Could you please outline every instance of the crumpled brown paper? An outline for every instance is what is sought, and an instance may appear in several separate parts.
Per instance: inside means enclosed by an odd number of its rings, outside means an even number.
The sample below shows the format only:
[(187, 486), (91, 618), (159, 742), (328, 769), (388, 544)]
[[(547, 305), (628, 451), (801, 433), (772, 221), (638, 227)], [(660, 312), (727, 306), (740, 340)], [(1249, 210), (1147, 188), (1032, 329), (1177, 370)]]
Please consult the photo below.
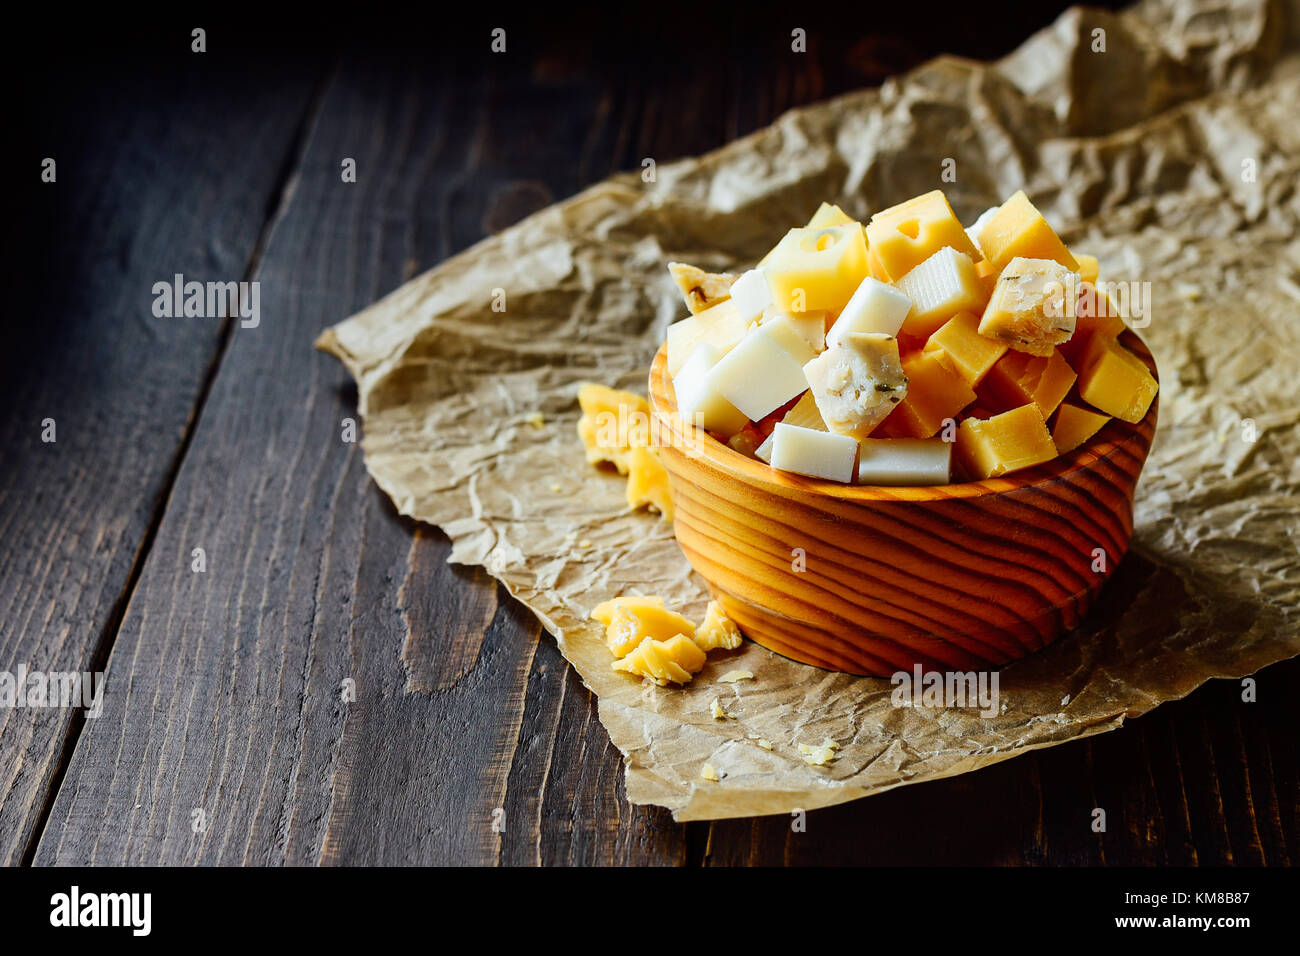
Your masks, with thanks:
[[(1073, 9), (997, 65), (939, 59), (886, 86), (786, 114), (771, 127), (706, 156), (660, 167), (654, 184), (624, 174), (540, 213), (437, 267), (322, 335), (317, 345), (342, 359), (358, 382), (367, 467), (401, 512), (441, 526), (455, 543), (451, 561), (484, 566), (537, 614), (599, 700), (599, 716), (626, 760), (629, 799), (669, 807), (679, 821), (765, 814), (834, 804), (910, 783), (963, 773), (1025, 752), (1110, 729), (1217, 676), (1239, 677), (1300, 652), (1296, 604), (1300, 588), (1300, 190), (1300, 61), (1296, 4), (1146, 3), (1122, 15)], [(685, 689), (655, 689), (616, 672), (587, 611), (604, 598), (631, 591), (659, 594), (699, 619), (706, 596), (662, 521), (625, 510), (623, 479), (585, 466), (576, 434), (576, 385), (588, 379), (645, 392), (648, 365), (669, 323), (686, 313), (664, 269), (673, 258), (720, 270), (746, 267), (826, 198), (858, 217), (940, 186), (965, 221), (1023, 187), (1074, 247), (1098, 255), (1104, 278), (1151, 282), (1152, 314), (1141, 333), (1157, 357), (1162, 377), (1160, 428), (1138, 490), (1134, 544), (1084, 628), (1001, 673), (1001, 714), (986, 720), (973, 710), (894, 708), (889, 681), (834, 674), (785, 660), (754, 644), (719, 656)], [(838, 760), (823, 768), (803, 763), (797, 743), (839, 742)], [(734, 668), (753, 670), (754, 680), (719, 686), (714, 679)], [(709, 705), (719, 696), (736, 719), (714, 720)], [(940, 181), (945, 159), (955, 160), (956, 182)], [(722, 777), (716, 784), (699, 778), (706, 760)]]

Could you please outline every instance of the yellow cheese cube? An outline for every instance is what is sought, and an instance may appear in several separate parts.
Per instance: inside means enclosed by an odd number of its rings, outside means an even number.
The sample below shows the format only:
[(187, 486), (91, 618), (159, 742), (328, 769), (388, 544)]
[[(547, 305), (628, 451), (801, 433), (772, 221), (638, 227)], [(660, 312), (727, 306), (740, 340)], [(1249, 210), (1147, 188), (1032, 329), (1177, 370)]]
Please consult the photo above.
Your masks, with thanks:
[(1000, 273), (988, 259), (980, 259), (976, 264), (976, 272), (981, 285), (985, 292), (986, 300), (991, 297)]
[(668, 474), (660, 459), (656, 448), (634, 447), (627, 452), (628, 477), (626, 495), (629, 507), (634, 510), (645, 505), (657, 511), (670, 523), (673, 519), (673, 509)]
[(962, 253), (972, 260), (979, 258), (979, 254), (941, 190), (935, 190), (875, 214), (866, 227), (867, 241), (878, 262), (890, 279), (896, 280), (911, 271), (945, 246)]
[(670, 683), (686, 684), (703, 668), (706, 658), (705, 653), (686, 634), (679, 634), (663, 641), (648, 636), (633, 650), (620, 660), (612, 662), (613, 669), (649, 679), (661, 686), (666, 686)]
[(666, 640), (679, 634), (692, 638), (695, 632), (695, 625), (679, 613), (665, 609), (661, 597), (632, 595), (615, 598), (598, 604), (591, 612), (590, 617), (605, 626), (605, 643), (616, 657), (623, 657), (647, 639)]
[(1022, 352), (1009, 351), (993, 367), (980, 388), (981, 404), (995, 408), (1010, 409), (1032, 402), (1038, 407), (1044, 419), (1049, 418), (1069, 392), (1076, 379), (1076, 374), (1059, 350), (1046, 357), (1033, 356)]
[(772, 253), (766, 264), (774, 305), (781, 311), (800, 313), (824, 310), (838, 314), (867, 275), (866, 248), (862, 230), (853, 224), (820, 228), (792, 229)]
[(1078, 263), (1043, 216), (1033, 205), (1023, 191), (1018, 191), (999, 208), (979, 233), (978, 240), (982, 253), (999, 272), (1014, 258), (1047, 259), (1056, 261), (1072, 272), (1079, 271)]
[(1158, 390), (1158, 384), (1143, 362), (1117, 341), (1094, 334), (1089, 340), (1079, 365), (1079, 393), (1084, 401), (1107, 414), (1130, 423), (1136, 423), (1142, 420)]
[(978, 328), (980, 334), (1006, 343), (1013, 349), (1041, 356), (1050, 355), (1056, 345), (1069, 341), (1075, 330), (1076, 297), (1078, 286), (1076, 275), (1055, 261), (1047, 259), (1014, 258), (1002, 271)]
[(1009, 347), (1003, 343), (978, 334), (979, 317), (968, 311), (958, 313), (931, 335), (924, 346), (926, 352), (939, 352), (941, 358), (971, 386), (977, 386), (993, 366), (1004, 354)]
[(908, 380), (908, 387), (903, 399), (881, 426), (881, 433), (892, 438), (930, 438), (942, 428), (945, 419), (955, 418), (960, 411), (976, 399), (976, 394), (961, 376), (947, 365), (936, 352), (915, 352), (902, 356), (902, 365)]
[(1062, 353), (1077, 367), (1091, 337), (1096, 335), (1115, 340), (1127, 327), (1116, 305), (1108, 294), (1099, 290), (1091, 283), (1081, 282), (1075, 308), (1075, 331), (1072, 338), (1060, 346)]
[(1098, 281), (1099, 275), (1099, 261), (1095, 256), (1084, 254), (1076, 254), (1075, 258), (1078, 264), (1078, 270), (1082, 281), (1087, 283), (1094, 284)]
[(1052, 438), (1060, 455), (1071, 451), (1083, 444), (1100, 430), (1110, 420), (1107, 416), (1067, 403), (1061, 405), (1052, 428)]
[(578, 423), (578, 433), (584, 444), (587, 462), (591, 464), (606, 462), (614, 464), (620, 473), (628, 473), (628, 451), (635, 446), (646, 446), (650, 444), (650, 410), (646, 399), (633, 393), (614, 389), (595, 383), (584, 383), (579, 387), (578, 400), (583, 413)]
[(704, 621), (696, 628), (693, 639), (697, 646), (705, 652), (719, 648), (731, 650), (740, 646), (744, 637), (735, 623), (729, 617), (719, 602), (711, 601), (708, 605)]
[(719, 273), (709, 273), (700, 268), (677, 262), (669, 262), (668, 269), (689, 310), (694, 316), (729, 298), (731, 286), (737, 277), (733, 274)]
[(833, 226), (846, 225), (856, 222), (837, 205), (823, 202), (819, 207), (807, 224), (806, 228), (817, 229)]
[(955, 454), (963, 469), (972, 480), (993, 478), (1050, 460), (1058, 453), (1037, 405), (1029, 404), (984, 420), (969, 418), (961, 423), (957, 431)]
[(944, 247), (896, 281), (895, 287), (913, 301), (913, 306), (903, 323), (902, 333), (925, 339), (959, 311), (982, 311), (987, 300), (984, 287), (978, 276), (975, 265), (969, 256), (950, 247)]

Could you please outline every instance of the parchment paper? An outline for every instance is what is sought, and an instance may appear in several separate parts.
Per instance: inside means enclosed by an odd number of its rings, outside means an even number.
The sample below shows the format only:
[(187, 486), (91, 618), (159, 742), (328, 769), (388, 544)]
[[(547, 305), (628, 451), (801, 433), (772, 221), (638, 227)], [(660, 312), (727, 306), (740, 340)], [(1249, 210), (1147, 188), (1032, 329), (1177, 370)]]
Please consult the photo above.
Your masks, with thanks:
[[(939, 59), (894, 82), (782, 116), (773, 126), (705, 156), (659, 167), (653, 184), (626, 173), (541, 212), (424, 274), (321, 336), (317, 345), (339, 357), (358, 381), (367, 467), (401, 512), (442, 527), (455, 543), (451, 561), (484, 566), (537, 614), (599, 701), (599, 717), (625, 758), (629, 799), (669, 807), (679, 821), (765, 814), (836, 804), (905, 784), (963, 773), (1032, 750), (1108, 730), (1215, 677), (1239, 677), (1300, 652), (1296, 595), (1300, 592), (1300, 239), (1300, 59), (1295, 4), (1189, 2), (1143, 4), (1122, 15), (1073, 9), (998, 64)], [(586, 467), (575, 431), (577, 383), (592, 380), (645, 392), (648, 365), (669, 323), (686, 312), (664, 268), (673, 259), (721, 270), (747, 267), (826, 198), (859, 217), (935, 187), (944, 188), (964, 222), (1023, 187), (1076, 249), (1100, 256), (1103, 278), (1151, 282), (1153, 316), (1142, 332), (1161, 369), (1160, 427), (1138, 490), (1134, 544), (1085, 627), (1001, 673), (1002, 713), (893, 707), (889, 682), (835, 674), (785, 660), (752, 643), (719, 656), (685, 689), (651, 688), (615, 671), (587, 610), (605, 598), (633, 590), (660, 595), (698, 619), (707, 597), (658, 517), (626, 511), (623, 478)], [(839, 758), (826, 767), (807, 766), (795, 746), (828, 737), (840, 743)], [(731, 669), (752, 669), (755, 680), (720, 686), (715, 678)], [(719, 695), (737, 719), (714, 720), (709, 705)], [(956, 182), (940, 180), (944, 158), (955, 159)], [(717, 784), (699, 778), (705, 760), (723, 777)]]

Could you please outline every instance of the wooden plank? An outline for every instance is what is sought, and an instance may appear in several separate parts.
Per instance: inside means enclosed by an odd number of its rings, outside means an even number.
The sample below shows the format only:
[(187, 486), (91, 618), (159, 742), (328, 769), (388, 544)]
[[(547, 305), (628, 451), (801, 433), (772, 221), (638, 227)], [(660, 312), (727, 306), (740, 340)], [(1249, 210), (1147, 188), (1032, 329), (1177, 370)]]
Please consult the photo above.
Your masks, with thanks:
[[(0, 493), (0, 670), (98, 671), (120, 619), (126, 590), (154, 527), (206, 381), (230, 325), (222, 318), (155, 318), (151, 286), (178, 273), (203, 281), (243, 279), (311, 92), (311, 76), (270, 71), (255, 85), (232, 57), (158, 56), (121, 68), (110, 83), (82, 60), (55, 55), (38, 103), (24, 102), (6, 156), (6, 168), (6, 261), (26, 264), (6, 287), (10, 329), (0, 361), (0, 446), (5, 450)], [(0, 863), (16, 863), (29, 851), (84, 714), (81, 708), (0, 708)], [(42, 158), (55, 159), (55, 182), (39, 181)], [(54, 442), (43, 441), (46, 420), (52, 420)]]

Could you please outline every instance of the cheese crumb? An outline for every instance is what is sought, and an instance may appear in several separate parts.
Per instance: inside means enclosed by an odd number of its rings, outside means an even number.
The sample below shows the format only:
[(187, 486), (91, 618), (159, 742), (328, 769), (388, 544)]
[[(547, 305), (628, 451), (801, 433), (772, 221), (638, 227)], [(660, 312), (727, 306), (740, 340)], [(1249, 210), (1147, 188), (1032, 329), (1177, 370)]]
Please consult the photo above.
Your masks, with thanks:
[(707, 608), (705, 619), (695, 631), (693, 637), (698, 646), (705, 652), (720, 648), (730, 650), (740, 647), (743, 637), (737, 626), (727, 615), (719, 602), (711, 601)]
[(753, 680), (754, 676), (753, 672), (746, 670), (733, 670), (725, 673), (717, 679), (717, 683), (735, 683), (744, 680)]
[(590, 539), (583, 538), (577, 542), (577, 547), (581, 549), (587, 549), (592, 547), (593, 545)]
[(1068, 705), (1071, 699), (1071, 695), (1067, 694), (1061, 701), (1059, 705), (1063, 707)]
[(773, 750), (773, 745), (771, 741), (765, 738), (758, 738), (756, 741), (757, 746), (764, 750), (771, 751)]
[(559, 494), (563, 492), (563, 486), (556, 482), (552, 482), (549, 486), (549, 490), (553, 493)]
[(720, 698), (714, 698), (711, 704), (711, 714), (715, 720), (732, 719), (736, 719), (735, 715), (725, 710), (721, 703)]
[(700, 770), (700, 777), (705, 780), (716, 782), (720, 781), (719, 775), (711, 763), (705, 763)]
[(825, 766), (836, 759), (839, 745), (830, 738), (826, 738), (820, 745), (798, 744), (798, 749), (805, 763), (814, 766)]
[(535, 429), (540, 430), (544, 428), (546, 423), (545, 416), (539, 411), (534, 411), (527, 415), (524, 420), (526, 424)]

